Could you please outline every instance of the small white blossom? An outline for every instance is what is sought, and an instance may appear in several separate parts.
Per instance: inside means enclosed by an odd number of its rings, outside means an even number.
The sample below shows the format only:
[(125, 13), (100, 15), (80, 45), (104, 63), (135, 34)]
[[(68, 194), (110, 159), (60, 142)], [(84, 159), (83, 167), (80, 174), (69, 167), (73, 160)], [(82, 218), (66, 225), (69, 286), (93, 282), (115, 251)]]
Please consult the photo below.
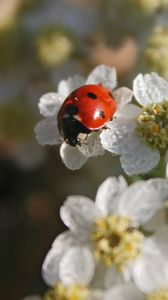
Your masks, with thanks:
[(140, 278), (143, 276), (143, 272), (135, 272), (137, 266), (146, 266), (149, 256), (156, 260), (161, 251), (164, 253), (168, 250), (168, 238), (166, 244), (162, 242), (163, 234), (158, 233), (154, 236), (147, 238), (139, 228), (154, 216), (157, 211), (161, 209), (163, 205), (163, 201), (167, 200), (168, 194), (168, 183), (167, 179), (152, 179), (145, 182), (141, 181), (135, 183), (128, 187), (126, 182), (123, 177), (115, 178), (109, 177), (102, 183), (97, 192), (95, 202), (83, 196), (70, 196), (60, 210), (60, 214), (63, 221), (69, 229), (56, 238), (43, 264), (42, 271), (43, 277), (47, 284), (52, 285), (59, 281), (63, 282), (63, 284), (79, 284), (102, 288), (108, 288), (117, 283), (130, 280), (139, 274)]
[(166, 155), (168, 147), (168, 82), (155, 73), (142, 75), (141, 73), (135, 79), (133, 83), (133, 92), (137, 102), (141, 107), (132, 104), (128, 104), (117, 119), (108, 123), (108, 129), (102, 132), (100, 136), (102, 144), (106, 150), (121, 156), (120, 158), (121, 164), (125, 172), (129, 175), (142, 174), (149, 171), (159, 164), (161, 154), (162, 155)]
[(57, 116), (60, 109), (64, 101), (69, 94), (73, 91), (81, 86), (89, 84), (99, 84), (113, 92), (113, 96), (116, 101), (117, 109), (115, 115), (122, 111), (124, 107), (127, 103), (131, 101), (132, 96), (132, 92), (127, 88), (123, 87), (118, 89), (113, 91), (113, 89), (117, 86), (116, 72), (114, 68), (107, 67), (102, 64), (94, 69), (86, 79), (76, 75), (60, 82), (58, 86), (58, 93), (49, 93), (42, 96), (39, 103), (39, 108), (40, 112), (45, 118), (36, 125), (35, 130), (36, 137), (39, 143), (43, 145), (54, 145), (61, 144), (60, 153), (62, 159), (65, 164), (68, 168), (73, 170), (78, 169), (86, 162), (89, 157), (103, 155), (104, 151), (100, 139), (100, 133), (102, 129), (98, 131), (92, 131), (89, 135), (87, 139), (86, 144), (78, 145), (74, 148), (65, 142), (60, 134), (57, 123)]

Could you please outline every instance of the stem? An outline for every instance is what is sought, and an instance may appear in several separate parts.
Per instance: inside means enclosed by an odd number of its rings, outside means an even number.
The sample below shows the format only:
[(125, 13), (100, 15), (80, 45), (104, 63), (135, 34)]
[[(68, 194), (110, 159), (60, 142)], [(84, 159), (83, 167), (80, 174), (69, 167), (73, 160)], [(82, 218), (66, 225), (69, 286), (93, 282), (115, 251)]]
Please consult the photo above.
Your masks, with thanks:
[(149, 178), (153, 178), (158, 177), (165, 178), (166, 174), (166, 165), (167, 165), (166, 163), (165, 156), (161, 156), (160, 161), (156, 168), (154, 169), (153, 170), (153, 171), (146, 175), (148, 179)]
[(159, 164), (149, 173), (143, 176), (144, 179), (157, 178), (155, 177), (165, 178), (166, 176), (166, 168), (167, 162), (166, 164), (165, 156), (161, 156)]

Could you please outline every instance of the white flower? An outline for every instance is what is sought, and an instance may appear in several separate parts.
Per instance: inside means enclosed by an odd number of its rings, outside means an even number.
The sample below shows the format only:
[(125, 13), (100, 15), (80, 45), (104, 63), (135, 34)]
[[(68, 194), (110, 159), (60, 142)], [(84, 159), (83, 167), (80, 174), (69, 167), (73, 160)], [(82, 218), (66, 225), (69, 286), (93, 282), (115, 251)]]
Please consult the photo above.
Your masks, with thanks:
[(142, 106), (142, 108), (132, 104), (128, 104), (117, 119), (108, 123), (109, 129), (102, 132), (100, 136), (102, 144), (105, 149), (113, 153), (121, 155), (120, 160), (124, 171), (129, 175), (133, 175), (141, 173), (145, 173), (157, 166), (160, 160), (160, 154), (166, 154), (168, 147), (168, 82), (155, 73), (142, 75), (140, 73), (135, 79), (133, 83), (133, 92), (138, 104)]
[[(57, 124), (57, 116), (60, 109), (64, 101), (69, 94), (74, 90), (84, 85), (91, 84), (97, 84), (101, 83), (104, 87), (109, 89), (110, 92), (115, 88), (117, 83), (116, 76), (116, 72), (114, 68), (107, 67), (102, 64), (94, 69), (86, 79), (76, 75), (76, 76), (61, 81), (58, 86), (58, 93), (49, 93), (41, 97), (39, 104), (39, 108), (40, 112), (45, 118), (36, 125), (35, 130), (36, 137), (39, 143), (43, 145), (56, 145), (62, 143), (60, 150), (60, 154), (63, 161), (68, 168), (73, 170), (78, 169), (86, 162), (89, 157), (103, 155), (104, 149), (101, 144), (99, 136), (101, 131), (92, 131), (88, 136), (86, 144), (79, 146), (73, 147), (66, 143), (63, 138), (60, 134)], [(127, 88), (122, 87), (117, 90), (113, 91), (113, 97), (115, 98), (117, 105), (117, 109), (115, 114), (118, 114), (129, 101), (130, 103), (132, 96), (132, 92)]]
[(167, 200), (168, 194), (168, 183), (167, 179), (152, 179), (145, 182), (143, 181), (137, 182), (128, 187), (126, 182), (123, 177), (115, 178), (109, 177), (102, 183), (97, 192), (95, 203), (91, 200), (82, 196), (70, 196), (60, 210), (60, 214), (63, 221), (69, 230), (63, 233), (57, 237), (47, 255), (42, 268), (43, 278), (50, 286), (60, 281), (66, 284), (71, 284), (78, 283), (84, 285), (90, 284), (94, 287), (105, 288), (109, 288), (115, 283), (129, 280), (132, 276), (134, 280), (134, 271), (139, 261), (145, 265), (147, 256), (157, 257), (158, 253), (157, 249), (160, 243), (160, 234), (159, 237), (159, 244), (157, 236), (152, 239), (145, 237), (143, 233), (139, 230), (139, 226), (145, 224), (149, 219), (153, 217), (158, 210), (162, 208), (163, 201)]

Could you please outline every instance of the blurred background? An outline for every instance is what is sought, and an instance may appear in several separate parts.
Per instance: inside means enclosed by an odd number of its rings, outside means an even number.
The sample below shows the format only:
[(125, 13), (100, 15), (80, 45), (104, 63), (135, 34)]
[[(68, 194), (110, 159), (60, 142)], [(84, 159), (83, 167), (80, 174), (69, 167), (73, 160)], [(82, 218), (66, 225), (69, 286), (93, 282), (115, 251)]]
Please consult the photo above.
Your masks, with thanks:
[(59, 208), (68, 195), (77, 194), (82, 194), (94, 199), (98, 185), (108, 176), (121, 174), (118, 159), (107, 153), (105, 156), (91, 159), (78, 171), (68, 171), (59, 157), (59, 147), (49, 146), (43, 147), (37, 144), (34, 135), (34, 126), (41, 119), (38, 109), (38, 100), (41, 95), (50, 91), (56, 91), (58, 82), (74, 74), (79, 74), (86, 76), (97, 64), (104, 64), (117, 67), (119, 85), (126, 85), (131, 88), (131, 81), (137, 73), (150, 71), (154, 70), (168, 79), (168, 29), (167, 25), (168, 15), (168, 0), (24, 0), (0, 0), (0, 270), (1, 300), (18, 300), (30, 294), (42, 294), (47, 289), (41, 277), (41, 266), (44, 258), (53, 240), (64, 228), (59, 217)]

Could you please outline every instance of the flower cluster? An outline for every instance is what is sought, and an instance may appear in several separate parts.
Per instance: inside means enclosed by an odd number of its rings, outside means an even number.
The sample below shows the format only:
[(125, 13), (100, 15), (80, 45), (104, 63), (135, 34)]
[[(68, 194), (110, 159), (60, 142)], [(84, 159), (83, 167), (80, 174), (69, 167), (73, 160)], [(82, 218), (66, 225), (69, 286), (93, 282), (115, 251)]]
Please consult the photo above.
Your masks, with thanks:
[[(50, 288), (44, 296), (44, 300), (123, 300), (127, 299), (152, 300), (168, 300), (168, 228), (164, 214), (168, 198), (168, 179), (154, 178), (147, 180), (136, 181), (129, 186), (123, 176), (117, 177), (108, 177), (99, 187), (94, 201), (84, 196), (69, 196), (60, 209), (60, 217), (68, 229), (64, 232), (57, 236), (43, 263), (42, 270), (43, 279)], [(163, 155), (168, 174), (168, 82), (156, 73), (146, 74), (140, 74), (133, 80), (133, 91), (125, 87), (116, 89), (117, 82), (115, 69), (101, 65), (94, 69), (86, 80), (78, 76), (61, 81), (58, 87), (58, 93), (52, 93), (45, 95), (40, 99), (39, 108), (41, 113), (45, 118), (37, 124), (35, 130), (38, 141), (43, 145), (48, 144), (53, 145), (61, 143), (60, 154), (63, 161), (67, 167), (73, 170), (81, 167), (89, 157), (102, 155), (105, 150), (120, 156), (121, 167), (129, 175), (142, 174), (148, 172), (158, 165)], [(133, 95), (137, 103), (130, 103)], [(36, 296), (32, 296), (32, 300), (41, 299)], [(92, 108), (86, 114), (86, 107)], [(82, 111), (83, 103), (85, 104), (84, 110)]]
[[(50, 93), (45, 95), (40, 99), (39, 106), (40, 112), (45, 118), (37, 124), (35, 131), (38, 142), (42, 144), (56, 145), (61, 143), (60, 154), (63, 161), (68, 168), (73, 170), (78, 169), (86, 162), (89, 157), (103, 155), (105, 150), (120, 156), (121, 166), (128, 175), (132, 175), (143, 174), (148, 172), (158, 165), (161, 156), (167, 157), (168, 141), (168, 82), (164, 79), (155, 73), (147, 74), (144, 75), (140, 74), (133, 80), (133, 93), (130, 89), (123, 87), (116, 89), (117, 82), (115, 69), (102, 65), (95, 68), (88, 77), (87, 79), (77, 76), (61, 81), (58, 87), (58, 93)], [(64, 102), (68, 96), (73, 94), (74, 90), (86, 85), (102, 86), (111, 94), (116, 104), (116, 108), (112, 118), (102, 126), (92, 130), (85, 128), (83, 123), (79, 121), (79, 116), (72, 105), (69, 115), (73, 123), (66, 123), (67, 129), (70, 134), (74, 135), (74, 124), (80, 124), (81, 134), (85, 132), (87, 136), (82, 144), (78, 143), (74, 146), (70, 145), (64, 137), (58, 125), (58, 121), (57, 116)], [(88, 118), (96, 118), (95, 116), (98, 111), (99, 103), (93, 97), (95, 115), (88, 114)], [(132, 99), (133, 94), (138, 105), (130, 103)], [(94, 94), (90, 93), (91, 96), (98, 97)]]
[(119, 178), (109, 177), (101, 184), (98, 190), (94, 201), (83, 196), (69, 196), (60, 210), (60, 216), (64, 223), (69, 229), (57, 236), (43, 263), (42, 270), (42, 274), (45, 281), (51, 288), (44, 297), (45, 300), (68, 300), (75, 299), (79, 300), (96, 299), (136, 299), (155, 299), (159, 300), (163, 299), (167, 299), (168, 291), (168, 227), (165, 225), (156, 230), (149, 235), (146, 230), (146, 225), (164, 206), (165, 202), (168, 198), (168, 180), (157, 178), (146, 181), (140, 181), (128, 186), (124, 178), (121, 175)]

